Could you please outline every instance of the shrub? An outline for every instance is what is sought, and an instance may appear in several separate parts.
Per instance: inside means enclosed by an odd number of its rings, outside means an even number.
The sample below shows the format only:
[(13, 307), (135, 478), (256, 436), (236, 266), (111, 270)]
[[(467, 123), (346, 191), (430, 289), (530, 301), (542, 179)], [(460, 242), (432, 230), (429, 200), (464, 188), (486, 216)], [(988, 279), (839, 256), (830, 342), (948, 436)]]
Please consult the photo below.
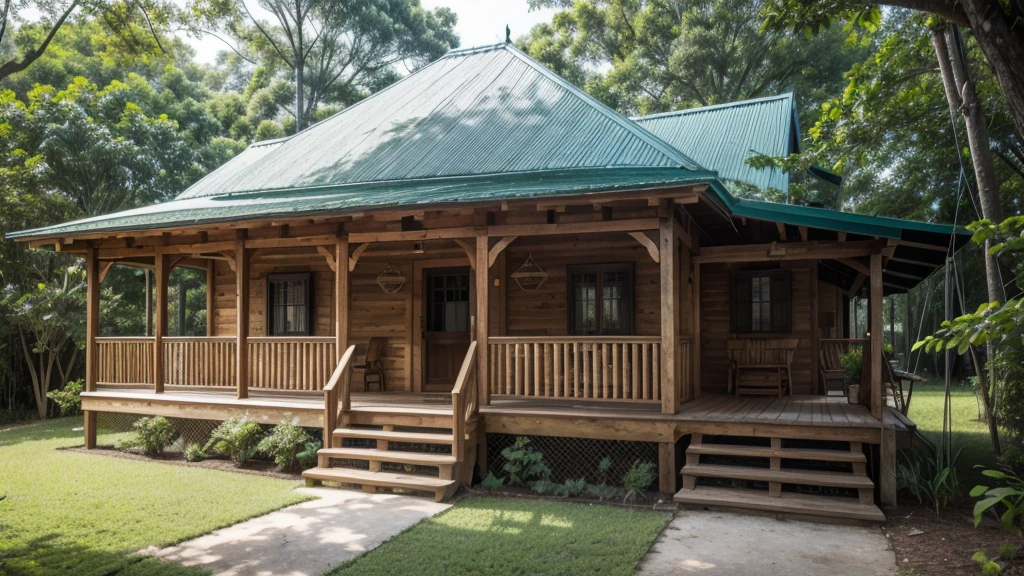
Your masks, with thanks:
[(205, 459), (206, 455), (202, 447), (195, 443), (190, 443), (185, 446), (183, 453), (184, 459), (189, 462), (198, 462)]
[(318, 451), (322, 448), (322, 443), (318, 440), (310, 440), (305, 443), (303, 451), (299, 452), (296, 456), (300, 464), (304, 468), (310, 468), (315, 466), (317, 462)]
[(609, 457), (605, 457), (599, 463), (597, 469), (598, 484), (586, 484), (585, 489), (586, 493), (601, 500), (606, 500), (617, 499), (622, 492), (619, 487), (607, 485), (609, 473), (613, 465), (613, 461)]
[(47, 393), (47, 397), (55, 403), (59, 407), (61, 416), (67, 416), (76, 414), (80, 412), (81, 404), (81, 393), (84, 386), (84, 382), (81, 378), (67, 383), (63, 389), (51, 391)]
[(529, 446), (530, 440), (525, 437), (519, 437), (512, 446), (504, 449), (501, 454), (507, 461), (503, 468), (509, 475), (509, 485), (526, 486), (537, 480), (549, 480), (551, 471), (543, 460), (543, 453), (534, 450)]
[(850, 382), (855, 383), (859, 383), (863, 364), (863, 347), (857, 346), (853, 346), (842, 356), (840, 360), (842, 367)]
[(505, 479), (504, 477), (498, 477), (493, 474), (493, 472), (489, 472), (487, 476), (483, 479), (481, 483), (481, 487), (488, 490), (500, 488), (504, 485)]
[(653, 463), (636, 460), (623, 477), (623, 483), (625, 491), (624, 502), (634, 503), (637, 498), (645, 495), (647, 489), (657, 478), (655, 471), (657, 466)]
[(259, 444), (263, 434), (263, 430), (256, 421), (246, 416), (232, 418), (221, 423), (211, 434), (211, 438), (204, 448), (205, 453), (214, 453), (229, 457), (236, 467), (242, 467), (257, 453)]
[(306, 443), (312, 440), (308, 433), (292, 421), (283, 420), (264, 438), (258, 443), (258, 451), (273, 457), (274, 461), (282, 471), (289, 472), (296, 470), (299, 464), (298, 455), (303, 449)]
[(173, 426), (166, 418), (159, 416), (155, 417), (143, 417), (133, 423), (132, 428), (136, 437), (122, 441), (118, 444), (118, 448), (139, 449), (148, 456), (155, 456), (161, 454), (166, 446), (170, 445), (175, 433)]
[(956, 464), (962, 449), (955, 451), (948, 462), (941, 444), (939, 444), (933, 455), (923, 456), (917, 452), (908, 453), (897, 468), (897, 484), (898, 490), (917, 500), (921, 504), (931, 505), (937, 514), (946, 506), (960, 498), (960, 490)]
[(986, 469), (981, 472), (987, 477), (1000, 481), (1003, 485), (998, 487), (979, 485), (973, 488), (970, 493), (970, 497), (981, 498), (974, 506), (975, 527), (980, 523), (984, 514), (991, 509), (995, 512), (1000, 509), (999, 518), (1004, 528), (1012, 531), (1021, 525), (1021, 520), (1024, 516), (1024, 480), (1012, 474), (997, 470)]

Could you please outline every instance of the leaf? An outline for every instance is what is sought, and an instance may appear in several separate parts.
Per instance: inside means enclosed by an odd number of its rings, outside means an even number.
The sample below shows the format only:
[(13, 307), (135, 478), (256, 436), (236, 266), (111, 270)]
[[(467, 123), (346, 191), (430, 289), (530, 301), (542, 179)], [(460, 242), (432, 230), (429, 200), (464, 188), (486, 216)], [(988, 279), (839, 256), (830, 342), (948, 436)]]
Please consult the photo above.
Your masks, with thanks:
[(990, 469), (986, 469), (982, 471), (983, 475), (997, 479), (1007, 479), (1007, 474), (997, 470)]
[(977, 498), (985, 494), (988, 489), (987, 486), (978, 485), (971, 490), (969, 494), (971, 498)]
[(985, 498), (977, 502), (973, 510), (973, 513), (975, 517), (975, 528), (979, 525), (984, 512), (991, 508), (1003, 500), (1000, 498)]

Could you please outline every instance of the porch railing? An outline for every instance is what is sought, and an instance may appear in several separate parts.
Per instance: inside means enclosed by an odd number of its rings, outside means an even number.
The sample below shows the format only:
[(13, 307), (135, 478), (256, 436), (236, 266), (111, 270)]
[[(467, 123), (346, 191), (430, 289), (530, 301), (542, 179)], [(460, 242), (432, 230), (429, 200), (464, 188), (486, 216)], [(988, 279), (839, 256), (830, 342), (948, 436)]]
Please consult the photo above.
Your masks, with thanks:
[(472, 341), (460, 369), (456, 382), (451, 394), (453, 414), (453, 455), (456, 456), (458, 462), (463, 462), (465, 454), (466, 425), (470, 418), (477, 413), (477, 341)]
[(354, 361), (355, 345), (348, 347), (338, 363), (329, 380), (323, 388), (324, 398), (324, 414), (323, 447), (334, 447), (333, 432), (351, 409), (351, 366)]
[(153, 384), (154, 338), (150, 337), (100, 337), (95, 339), (97, 359), (97, 383), (104, 384)]
[(250, 388), (295, 391), (322, 391), (329, 379), (336, 364), (337, 357), (335, 352), (336, 340), (332, 337), (248, 337), (250, 372)]
[(642, 401), (660, 401), (660, 338), (640, 336), (596, 337), (489, 337), (490, 391), (492, 395), (507, 395), (531, 397)]
[(236, 354), (237, 340), (233, 337), (163, 337), (164, 359), (164, 385), (234, 387), (236, 383)]

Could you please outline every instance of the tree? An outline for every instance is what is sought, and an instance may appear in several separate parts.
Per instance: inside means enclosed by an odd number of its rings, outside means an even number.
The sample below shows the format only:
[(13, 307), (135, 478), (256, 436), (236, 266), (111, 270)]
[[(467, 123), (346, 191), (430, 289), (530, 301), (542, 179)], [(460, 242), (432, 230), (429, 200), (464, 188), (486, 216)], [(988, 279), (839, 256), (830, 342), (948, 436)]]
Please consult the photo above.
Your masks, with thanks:
[(869, 15), (876, 11), (879, 4), (925, 12), (939, 16), (950, 24), (969, 27), (1000, 85), (1018, 132), (1024, 133), (1024, 66), (1020, 66), (1024, 59), (1024, 7), (1020, 2), (996, 0), (886, 0), (879, 2), (867, 2), (863, 0), (772, 0), (766, 11), (768, 27), (789, 28), (815, 33), (828, 28), (836, 20), (868, 22), (873, 18)]

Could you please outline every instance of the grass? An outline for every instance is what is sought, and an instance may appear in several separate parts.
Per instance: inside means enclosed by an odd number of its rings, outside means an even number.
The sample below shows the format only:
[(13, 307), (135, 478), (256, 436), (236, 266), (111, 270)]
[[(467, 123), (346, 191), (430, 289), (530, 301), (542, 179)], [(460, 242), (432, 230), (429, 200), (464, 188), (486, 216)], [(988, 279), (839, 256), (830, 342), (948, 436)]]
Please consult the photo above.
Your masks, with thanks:
[(668, 521), (669, 514), (647, 510), (639, 511), (600, 505), (487, 497), (469, 497), (438, 516), (423, 521), (377, 548), (330, 572), (331, 576), (405, 576), (409, 574), (454, 576), (479, 574), (524, 575), (629, 575)]
[[(996, 461), (990, 440), (987, 425), (983, 420), (979, 419), (978, 402), (972, 389), (964, 386), (953, 386), (951, 393), (951, 408), (954, 451), (963, 448), (957, 464), (958, 475), (965, 492), (969, 491), (982, 477), (976, 465), (992, 467)], [(935, 443), (940, 441), (943, 423), (944, 387), (943, 383), (927, 382), (915, 386), (908, 416), (917, 424), (919, 430)]]
[(61, 419), (0, 431), (0, 562), (0, 574), (157, 575), (200, 574), (204, 572), (132, 554), (150, 546), (164, 547), (308, 498), (293, 491), (296, 482), (233, 473), (64, 451), (57, 448), (82, 445), (82, 432), (73, 429), (82, 425), (81, 417)]

